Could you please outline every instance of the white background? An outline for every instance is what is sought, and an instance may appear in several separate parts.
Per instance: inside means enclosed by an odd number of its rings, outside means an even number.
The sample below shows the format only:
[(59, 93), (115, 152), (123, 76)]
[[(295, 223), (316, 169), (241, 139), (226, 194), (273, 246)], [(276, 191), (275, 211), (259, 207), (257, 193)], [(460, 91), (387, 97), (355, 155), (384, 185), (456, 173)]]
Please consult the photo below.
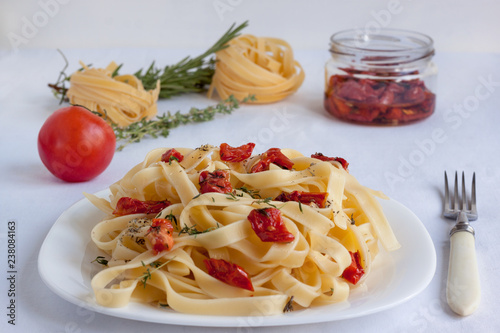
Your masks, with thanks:
[[(341, 1), (313, 0), (309, 1), (285, 0), (186, 0), (182, 1), (162, 0), (139, 1), (133, 0), (89, 1), (67, 0), (30, 0), (16, 1), (2, 0), (0, 11), (0, 47), (6, 49), (17, 47), (81, 48), (96, 47), (171, 47), (176, 48), (207, 47), (207, 38), (212, 41), (214, 36), (219, 36), (233, 22), (250, 21), (252, 34), (279, 37), (286, 40), (295, 48), (327, 48), (329, 36), (336, 31), (351, 28), (372, 30), (382, 26), (415, 30), (431, 35), (435, 39), (437, 51), (475, 51), (500, 52), (500, 43), (497, 36), (500, 31), (500, 2), (493, 0), (449, 0), (431, 1), (403, 0)], [(24, 38), (20, 43), (14, 35)]]
[[(318, 151), (347, 158), (352, 172), (363, 184), (382, 191), (411, 209), (427, 228), (436, 248), (437, 266), (435, 277), (424, 292), (399, 307), (361, 318), (329, 323), (265, 329), (239, 328), (238, 332), (401, 332), (500, 332), (500, 287), (498, 283), (500, 256), (498, 206), (500, 199), (500, 111), (500, 18), (500, 0), (459, 1), (284, 1), (216, 0), (200, 1), (89, 1), (65, 0), (15, 1), (0, 0), (0, 332), (197, 332), (199, 328), (148, 324), (105, 316), (64, 301), (45, 286), (37, 271), (38, 252), (53, 223), (64, 210), (82, 198), (82, 192), (98, 192), (119, 179), (151, 149), (159, 147), (197, 147), (202, 144), (228, 142), (234, 146), (256, 140), (258, 153), (272, 146), (294, 148), (306, 154)], [(55, 48), (63, 50), (70, 64), (69, 73), (77, 69), (79, 60), (102, 67), (113, 61), (124, 64), (123, 73), (148, 66), (155, 59), (158, 65), (172, 64), (187, 55), (196, 55), (214, 42), (233, 22), (238, 24), (246, 20), (251, 23), (244, 33), (282, 38), (291, 44), (306, 73), (304, 84), (297, 93), (280, 103), (260, 106), (242, 106), (235, 114), (219, 117), (212, 122), (178, 127), (165, 139), (145, 140), (116, 154), (107, 170), (97, 178), (85, 183), (68, 184), (57, 180), (41, 165), (36, 146), (38, 131), (47, 117), (59, 107), (46, 85), (55, 80), (64, 63)], [(435, 61), (439, 69), (436, 113), (428, 119), (410, 126), (388, 127), (365, 127), (341, 122), (327, 114), (323, 107), (324, 69), (330, 35), (339, 30), (351, 28), (372, 30), (383, 26), (410, 29), (429, 34), (435, 40), (436, 54)], [(441, 218), (443, 170), (452, 171), (477, 172), (479, 221), (475, 223), (478, 259), (482, 290), (481, 306), (474, 315), (461, 319), (450, 312), (444, 296), (449, 250), (448, 233), (453, 223)], [(18, 222), (17, 237), (18, 263), (17, 326), (8, 325), (4, 310), (8, 301), (5, 275), (6, 222), (12, 219)], [(199, 93), (159, 102), (158, 110), (187, 110), (192, 106), (203, 106), (215, 103)], [(229, 332), (234, 330), (211, 328), (203, 332)], [(270, 126), (277, 119), (281, 119), (280, 128)]]

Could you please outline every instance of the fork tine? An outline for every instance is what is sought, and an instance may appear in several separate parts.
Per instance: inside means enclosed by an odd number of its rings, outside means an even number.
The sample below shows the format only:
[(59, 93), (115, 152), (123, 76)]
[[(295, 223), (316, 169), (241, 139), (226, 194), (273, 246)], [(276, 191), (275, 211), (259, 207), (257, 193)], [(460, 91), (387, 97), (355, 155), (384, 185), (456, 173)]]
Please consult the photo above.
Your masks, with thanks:
[(461, 209), (464, 211), (468, 210), (467, 209), (467, 197), (466, 192), (465, 179), (465, 175), (463, 171), (462, 174), (462, 198)]
[(476, 184), (475, 177), (475, 173), (474, 171), (472, 180), (471, 199), (471, 213), (473, 214), (477, 214), (476, 199)]
[(444, 206), (444, 208), (445, 212), (449, 211), (450, 207), (449, 192), (449, 188), (447, 174), (445, 170), (444, 174), (445, 188)]
[(454, 200), (453, 209), (456, 211), (460, 210), (459, 209), (459, 203), (458, 186), (458, 174), (459, 173), (455, 172), (454, 193), (454, 195), (453, 202)]

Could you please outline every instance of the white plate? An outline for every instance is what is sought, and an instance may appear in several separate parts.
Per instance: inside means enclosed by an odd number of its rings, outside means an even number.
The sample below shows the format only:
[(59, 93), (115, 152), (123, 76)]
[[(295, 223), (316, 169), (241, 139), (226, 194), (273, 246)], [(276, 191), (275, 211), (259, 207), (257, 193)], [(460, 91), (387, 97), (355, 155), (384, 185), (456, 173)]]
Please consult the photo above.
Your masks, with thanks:
[[(408, 300), (422, 291), (430, 282), (436, 269), (436, 255), (432, 240), (421, 222), (408, 208), (393, 200), (381, 200), (382, 207), (402, 247), (396, 251), (388, 253), (382, 250), (374, 262), (373, 268), (364, 285), (352, 292), (347, 302), (285, 313), (277, 316), (243, 317), (219, 316), (205, 316), (177, 313), (170, 309), (162, 309), (146, 304), (131, 303), (127, 307), (115, 309), (100, 306), (95, 301), (90, 284), (91, 278), (99, 268), (97, 264), (90, 264), (100, 253), (90, 239), (91, 228), (105, 215), (84, 198), (72, 206), (61, 215), (52, 227), (41, 248), (38, 260), (38, 267), (41, 277), (50, 289), (67, 301), (94, 311), (113, 316), (149, 322), (193, 326), (232, 327), (249, 327), (302, 324), (332, 321), (363, 316), (391, 308)], [(102, 191), (96, 195), (107, 198), (109, 191)]]

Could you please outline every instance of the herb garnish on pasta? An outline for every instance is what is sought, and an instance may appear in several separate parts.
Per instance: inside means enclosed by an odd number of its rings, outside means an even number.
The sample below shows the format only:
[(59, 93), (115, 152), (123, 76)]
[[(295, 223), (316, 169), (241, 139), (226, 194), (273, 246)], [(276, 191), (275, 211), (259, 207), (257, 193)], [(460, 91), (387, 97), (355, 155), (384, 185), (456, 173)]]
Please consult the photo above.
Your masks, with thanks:
[[(94, 276), (91, 283), (98, 304), (109, 307), (124, 307), (130, 302), (153, 303), (183, 313), (208, 315), (251, 316), (274, 315), (295, 309), (319, 306), (348, 300), (350, 290), (362, 284), (369, 275), (380, 245), (390, 252), (400, 247), (376, 197), (387, 198), (381, 193), (363, 186), (348, 172), (346, 160), (315, 154), (309, 157), (290, 149), (272, 148), (261, 154), (253, 154), (253, 143), (236, 148), (223, 143), (221, 147), (206, 145), (196, 149), (184, 148), (159, 148), (148, 153), (144, 161), (132, 168), (122, 179), (111, 185), (109, 200), (87, 194), (88, 200), (109, 215), (93, 228), (91, 237), (96, 246), (106, 253), (107, 266)], [(165, 158), (175, 153), (176, 158)], [(130, 208), (135, 203), (138, 209)]]

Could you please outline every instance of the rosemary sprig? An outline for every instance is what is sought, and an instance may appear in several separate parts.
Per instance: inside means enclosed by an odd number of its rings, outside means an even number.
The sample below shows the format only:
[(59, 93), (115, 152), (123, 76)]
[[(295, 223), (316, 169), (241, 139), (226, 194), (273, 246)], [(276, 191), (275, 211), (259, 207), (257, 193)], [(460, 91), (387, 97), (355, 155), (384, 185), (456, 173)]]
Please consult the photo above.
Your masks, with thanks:
[[(216, 114), (230, 114), (239, 107), (240, 102), (232, 95), (227, 99), (220, 102), (214, 106), (210, 106), (203, 109), (196, 108), (192, 108), (189, 112), (184, 114), (179, 111), (173, 114), (169, 112), (152, 120), (143, 119), (126, 127), (121, 128), (115, 124), (112, 125), (117, 140), (124, 141), (116, 150), (121, 151), (127, 144), (138, 142), (145, 137), (149, 136), (155, 138), (168, 136), (171, 129), (190, 123), (205, 122), (214, 119)], [(242, 101), (243, 102), (255, 99), (254, 96), (250, 96)]]
[(205, 90), (205, 86), (210, 84), (215, 70), (215, 58), (210, 58), (207, 62), (206, 58), (215, 53), (228, 47), (228, 42), (239, 35), (241, 30), (248, 26), (248, 20), (236, 27), (234, 23), (218, 41), (202, 54), (194, 58), (186, 57), (173, 65), (167, 66), (162, 69), (155, 68), (155, 62), (152, 63), (147, 70), (143, 73), (143, 69), (137, 71), (134, 75), (141, 80), (145, 89), (148, 90), (155, 88), (158, 80), (160, 80), (160, 89), (159, 98), (169, 98), (173, 96), (191, 92), (200, 92)]
[[(194, 58), (187, 56), (175, 64), (167, 66), (162, 69), (155, 67), (154, 61), (145, 72), (142, 68), (134, 74), (142, 82), (145, 89), (148, 90), (155, 89), (158, 80), (160, 80), (160, 89), (159, 98), (167, 98), (186, 93), (204, 91), (211, 82), (215, 69), (215, 57), (207, 58), (217, 52), (226, 48), (231, 40), (240, 35), (241, 30), (248, 26), (248, 20), (236, 27), (234, 23), (231, 26), (218, 41), (202, 54)], [(60, 99), (60, 104), (64, 101), (68, 101), (66, 94), (68, 89), (65, 84), (69, 82), (71, 76), (65, 73), (68, 66), (68, 61), (62, 52), (58, 50), (61, 54), (66, 64), (60, 72), (56, 83), (48, 84), (56, 98)], [(112, 74), (112, 78), (119, 74), (119, 71), (123, 64), (120, 64)]]
[(62, 56), (64, 61), (65, 61), (65, 65), (61, 71), (60, 72), (57, 80), (56, 83), (50, 84), (49, 82), (48, 87), (52, 89), (54, 96), (60, 100), (60, 104), (62, 104), (66, 99), (66, 93), (68, 89), (66, 86), (66, 83), (69, 82), (70, 78), (65, 72), (69, 64), (67, 59), (61, 50), (57, 49), (57, 50), (61, 55)]

